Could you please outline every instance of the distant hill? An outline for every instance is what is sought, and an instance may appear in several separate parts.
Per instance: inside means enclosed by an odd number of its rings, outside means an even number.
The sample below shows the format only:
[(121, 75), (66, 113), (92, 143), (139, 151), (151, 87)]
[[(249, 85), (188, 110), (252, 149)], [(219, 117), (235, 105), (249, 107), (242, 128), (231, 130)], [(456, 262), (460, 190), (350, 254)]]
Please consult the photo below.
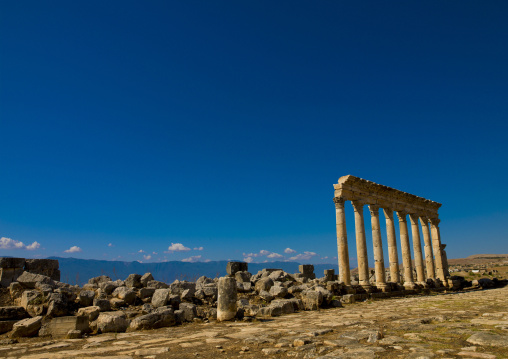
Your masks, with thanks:
[[(131, 273), (143, 274), (150, 271), (155, 279), (163, 282), (170, 283), (176, 279), (194, 281), (202, 275), (212, 278), (226, 275), (226, 269), (227, 261), (196, 262), (192, 263), (186, 262), (176, 261), (153, 263), (128, 262), (70, 258), (50, 257), (49, 259), (58, 259), (61, 273), (61, 281), (71, 284), (77, 284), (82, 285), (88, 282), (88, 279), (94, 277), (101, 275), (107, 275), (114, 280), (119, 279), (124, 279)], [(269, 263), (249, 263), (249, 270), (253, 275), (264, 268), (275, 268), (282, 269), (289, 273), (294, 273), (298, 272), (299, 263), (293, 262), (273, 262)], [(315, 271), (317, 277), (322, 277), (324, 269), (335, 269), (337, 274), (339, 266), (331, 264), (318, 264), (314, 265)]]
[(477, 254), (466, 257), (468, 258), (464, 258), (448, 259), (449, 265), (474, 265), (490, 263), (497, 263), (501, 264), (504, 263), (508, 263), (508, 254)]

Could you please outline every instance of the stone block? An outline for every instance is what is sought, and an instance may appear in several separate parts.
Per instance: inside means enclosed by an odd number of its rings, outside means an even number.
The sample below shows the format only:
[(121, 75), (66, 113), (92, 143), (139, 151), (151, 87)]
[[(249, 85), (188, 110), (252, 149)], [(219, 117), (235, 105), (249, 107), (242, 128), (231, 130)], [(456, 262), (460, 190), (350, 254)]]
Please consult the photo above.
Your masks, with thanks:
[(228, 275), (233, 276), (238, 272), (241, 271), (248, 271), (248, 263), (244, 262), (228, 262), (227, 265), (226, 270)]
[(17, 281), (17, 278), (24, 272), (23, 268), (0, 268), (0, 286), (5, 287), (9, 287), (10, 284)]
[(0, 258), (0, 268), (19, 268), (23, 269), (25, 265), (25, 260), (26, 259), (22, 258), (1, 257)]
[(7, 320), (20, 320), (25, 318), (29, 316), (24, 307), (18, 306), (7, 306), (5, 307), (0, 307), (0, 320), (4, 321)]
[(311, 279), (315, 279), (314, 268), (314, 266), (309, 264), (305, 264), (307, 265), (299, 265), (299, 272), (305, 277)]
[(12, 331), (10, 335), (11, 338), (28, 337), (36, 336), (42, 324), (42, 316), (36, 316), (38, 317), (24, 319), (15, 323), (13, 327)]
[(78, 330), (82, 333), (89, 331), (89, 322), (87, 316), (64, 316), (62, 317), (53, 318), (47, 325), (47, 329), (49, 334), (54, 338), (62, 337), (66, 337), (68, 332), (72, 330)]
[(25, 266), (25, 270), (32, 273), (39, 274), (47, 276), (56, 281), (60, 281), (60, 276), (59, 265), (58, 260), (46, 259), (26, 259)]
[(53, 286), (55, 285), (54, 281), (49, 277), (41, 274), (37, 274), (25, 271), (17, 278), (17, 282), (19, 282), (23, 287), (32, 289), (35, 288), (37, 282), (38, 283), (47, 284)]
[(3, 334), (8, 332), (12, 330), (13, 326), (19, 320), (7, 320), (3, 321), (0, 321), (0, 334)]
[(129, 323), (124, 312), (104, 312), (99, 315), (97, 322), (97, 326), (98, 330), (102, 333), (113, 332), (125, 332), (129, 325)]

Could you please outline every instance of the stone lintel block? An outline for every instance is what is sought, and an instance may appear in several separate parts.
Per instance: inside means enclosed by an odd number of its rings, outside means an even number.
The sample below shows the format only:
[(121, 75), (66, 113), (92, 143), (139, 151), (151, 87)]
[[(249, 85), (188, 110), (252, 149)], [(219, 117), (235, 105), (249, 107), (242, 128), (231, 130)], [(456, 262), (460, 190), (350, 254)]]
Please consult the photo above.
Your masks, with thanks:
[(28, 317), (28, 314), (24, 308), (20, 306), (8, 306), (4, 307), (0, 307), (0, 320), (20, 320)]
[(64, 316), (53, 318), (48, 324), (48, 331), (50, 335), (54, 338), (61, 337), (65, 337), (69, 331), (74, 330), (78, 330), (82, 332), (86, 332), (89, 331), (89, 322), (87, 316)]
[(235, 275), (236, 272), (243, 271), (248, 271), (248, 263), (244, 262), (229, 262), (228, 261), (226, 270), (228, 275)]
[(26, 259), (25, 268), (25, 270), (29, 271), (41, 269), (49, 271), (50, 270), (60, 269), (59, 268), (59, 264), (58, 260), (48, 259)]
[(299, 269), (300, 273), (304, 274), (305, 275), (310, 275), (314, 273), (314, 266), (310, 264), (302, 264), (304, 265), (299, 265)]
[(26, 259), (22, 258), (1, 257), (0, 258), (0, 268), (24, 268), (25, 264), (25, 260)]
[(16, 282), (18, 277), (23, 273), (23, 268), (0, 268), (0, 285), (3, 287), (9, 287), (11, 283)]

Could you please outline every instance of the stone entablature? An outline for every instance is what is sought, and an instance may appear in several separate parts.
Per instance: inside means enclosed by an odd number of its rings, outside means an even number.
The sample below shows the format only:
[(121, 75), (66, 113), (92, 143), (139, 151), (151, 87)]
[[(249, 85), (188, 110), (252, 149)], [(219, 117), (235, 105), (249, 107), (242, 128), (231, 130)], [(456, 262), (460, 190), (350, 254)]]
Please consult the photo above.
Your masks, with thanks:
[(430, 200), (380, 184), (350, 175), (339, 178), (338, 184), (334, 184), (335, 198), (341, 197), (345, 200), (354, 201), (360, 201), (366, 204), (376, 205), (382, 208), (405, 212), (406, 213), (415, 214), (429, 218), (438, 218), (438, 210), (443, 204)]
[[(384, 291), (390, 287), (386, 282), (379, 217), (381, 207), (386, 220), (386, 231), (389, 259), (390, 276), (393, 283), (399, 283), (401, 280), (398, 259), (398, 253), (394, 220), (398, 218), (401, 253), (403, 261), (403, 284), (406, 289), (414, 289), (419, 285), (425, 287), (429, 281), (438, 284), (437, 279), (444, 283), (448, 274), (446, 254), (440, 236), (438, 210), (442, 204), (386, 186), (377, 184), (351, 175), (340, 177), (338, 184), (334, 184), (334, 199), (336, 210), (337, 240), (338, 249), (339, 277), (342, 282), (347, 285), (351, 284), (345, 210), (344, 203), (350, 200), (354, 210), (359, 282), (365, 289), (370, 289), (368, 261), (363, 209), (364, 205), (368, 205), (371, 217), (372, 238), (374, 251), (376, 287)], [(407, 221), (408, 215), (411, 228), (411, 234), (414, 256), (414, 262), (411, 258), (411, 247)], [(422, 226), (424, 251), (422, 254), (422, 242), (418, 225)], [(413, 272), (413, 262), (416, 270), (416, 276)]]

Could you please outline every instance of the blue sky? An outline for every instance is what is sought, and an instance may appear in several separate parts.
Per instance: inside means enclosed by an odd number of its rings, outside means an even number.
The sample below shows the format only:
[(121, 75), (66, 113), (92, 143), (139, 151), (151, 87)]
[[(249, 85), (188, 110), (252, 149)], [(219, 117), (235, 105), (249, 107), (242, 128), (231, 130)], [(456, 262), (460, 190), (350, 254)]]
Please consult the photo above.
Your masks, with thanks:
[[(440, 210), (442, 239), (451, 258), (480, 253), (508, 253), (507, 235), (508, 93), (508, 4), (504, 1), (353, 2), (239, 1), (72, 1), (1, 1), (0, 12), (0, 255), (27, 257), (67, 256), (128, 261), (251, 259), (255, 261), (295, 259), (309, 263), (336, 263), (336, 245), (333, 188), (339, 177), (350, 174), (443, 203)], [(346, 204), (351, 259), (355, 257), (353, 210)], [(366, 233), (370, 233), (370, 222), (366, 216)], [(368, 234), (369, 256), (373, 252)]]

